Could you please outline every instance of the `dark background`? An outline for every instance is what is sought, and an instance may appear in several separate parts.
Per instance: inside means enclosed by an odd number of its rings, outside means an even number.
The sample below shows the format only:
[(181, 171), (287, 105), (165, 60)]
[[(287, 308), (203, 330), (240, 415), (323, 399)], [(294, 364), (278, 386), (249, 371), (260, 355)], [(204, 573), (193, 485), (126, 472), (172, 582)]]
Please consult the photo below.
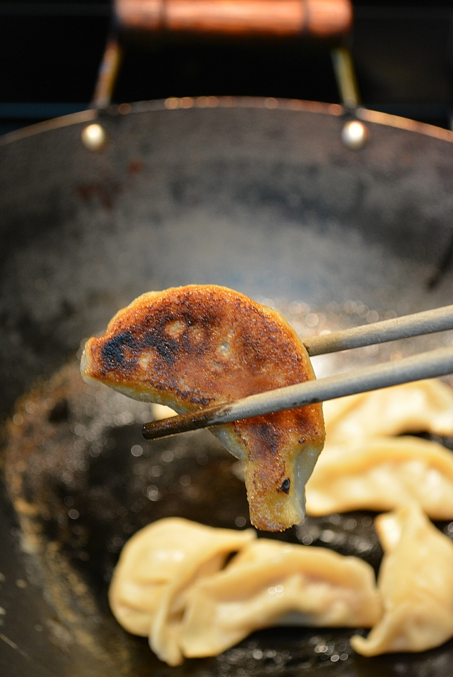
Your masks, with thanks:
[[(114, 97), (117, 103), (177, 96), (221, 95), (243, 95), (285, 97), (332, 102), (340, 101), (332, 67), (329, 44), (297, 41), (252, 42), (142, 39), (123, 36), (127, 49)], [(111, 4), (109, 0), (86, 2), (79, 0), (0, 2), (0, 134), (22, 126), (89, 107), (110, 24)], [(453, 102), (453, 0), (396, 0), (354, 0), (354, 27), (349, 43), (354, 61), (362, 102), (368, 107), (450, 128)]]

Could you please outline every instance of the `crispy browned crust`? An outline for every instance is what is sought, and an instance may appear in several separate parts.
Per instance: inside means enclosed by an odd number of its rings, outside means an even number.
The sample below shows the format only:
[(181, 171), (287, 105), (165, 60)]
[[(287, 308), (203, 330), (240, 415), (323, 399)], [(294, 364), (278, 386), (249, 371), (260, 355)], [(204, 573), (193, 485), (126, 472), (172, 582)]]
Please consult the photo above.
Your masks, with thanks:
[[(314, 375), (306, 350), (294, 331), (280, 314), (255, 302), (242, 294), (223, 287), (208, 285), (192, 285), (142, 295), (112, 319), (104, 336), (87, 341), (82, 362), (83, 377), (98, 380), (137, 399), (159, 402), (182, 412), (313, 379)], [(318, 456), (325, 440), (321, 405), (311, 405), (223, 425), (213, 430), (233, 453), (243, 460), (252, 523), (259, 529), (282, 530), (300, 521), (303, 516), (300, 497), (295, 497), (296, 466), (301, 453)]]

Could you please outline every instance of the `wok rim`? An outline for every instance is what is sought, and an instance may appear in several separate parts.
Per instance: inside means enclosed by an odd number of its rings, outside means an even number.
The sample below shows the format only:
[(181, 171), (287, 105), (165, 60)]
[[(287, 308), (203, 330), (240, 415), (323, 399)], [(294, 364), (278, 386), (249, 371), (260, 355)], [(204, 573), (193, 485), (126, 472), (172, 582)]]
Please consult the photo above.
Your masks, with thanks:
[(195, 109), (218, 108), (282, 110), (328, 115), (335, 117), (354, 118), (364, 122), (421, 134), (425, 136), (453, 143), (453, 131), (407, 118), (362, 107), (351, 109), (339, 104), (296, 99), (288, 99), (269, 97), (202, 96), (193, 97), (185, 96), (154, 100), (115, 104), (101, 110), (93, 108), (36, 123), (8, 133), (0, 137), (0, 148), (29, 137), (70, 126), (102, 120), (104, 116), (117, 116), (164, 111), (168, 112)]

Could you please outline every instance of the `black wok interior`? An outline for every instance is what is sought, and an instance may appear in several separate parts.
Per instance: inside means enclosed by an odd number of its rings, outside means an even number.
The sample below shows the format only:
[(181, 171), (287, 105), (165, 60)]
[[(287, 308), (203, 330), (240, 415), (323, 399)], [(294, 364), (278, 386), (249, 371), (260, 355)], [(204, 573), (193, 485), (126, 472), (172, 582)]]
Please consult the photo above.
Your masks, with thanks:
[[(109, 576), (126, 533), (169, 513), (223, 526), (234, 526), (236, 519), (247, 515), (242, 486), (231, 468), (234, 461), (205, 433), (145, 444), (140, 437), (141, 410), (104, 425), (104, 442), (93, 451), (93, 438), (83, 449), (72, 444), (77, 423), (73, 417), (89, 394), (77, 393), (73, 404), (56, 395), (64, 379), (77, 379), (76, 369), (69, 371), (85, 338), (103, 329), (114, 312), (144, 291), (191, 283), (220, 283), (294, 313), (297, 304), (342, 326), (362, 322), (364, 307), (384, 318), (389, 311), (398, 315), (451, 303), (453, 267), (447, 255), (453, 243), (452, 137), (435, 138), (422, 127), (405, 128), (368, 121), (369, 141), (360, 151), (344, 147), (340, 132), (347, 118), (339, 107), (284, 102), (270, 110), (264, 100), (218, 100), (216, 107), (167, 110), (162, 102), (137, 104), (128, 109), (112, 108), (99, 119), (109, 135), (105, 149), (94, 153), (81, 144), (80, 135), (90, 116), (82, 114), (68, 125), (54, 125), (10, 140), (0, 146), (0, 346), (0, 409), (4, 421), (17, 414), (29, 423), (12, 445), (10, 434), (3, 433), (3, 464), (7, 481), (2, 489), (0, 576), (0, 671), (13, 677), (192, 675), (196, 677), (276, 674), (318, 676), (451, 675), (453, 643), (417, 656), (399, 655), (368, 660), (354, 655), (347, 648), (352, 631), (283, 629), (260, 632), (217, 659), (186, 661), (182, 667), (170, 668), (156, 660), (143, 640), (127, 636), (109, 615), (106, 598)], [(362, 513), (335, 520), (307, 521), (304, 527), (318, 545), (324, 529), (336, 527), (340, 551), (353, 552), (359, 541), (349, 539), (346, 520), (355, 520), (354, 535), (366, 539), (365, 556), (377, 567), (380, 557), (369, 514)], [(41, 446), (35, 441), (43, 425), (29, 398), (54, 399), (46, 419), (69, 443), (68, 450)], [(166, 500), (137, 500), (144, 487), (130, 480), (167, 457), (173, 461), (153, 486)], [(375, 355), (347, 356), (342, 367), (388, 355), (388, 348)], [(188, 476), (199, 492), (197, 501), (181, 489), (180, 478)], [(433, 338), (410, 342), (403, 353), (432, 346)], [(68, 459), (82, 463), (70, 478), (65, 476)], [(42, 464), (48, 451), (46, 472), (34, 472), (38, 455)], [(94, 405), (82, 415), (87, 427), (93, 416)], [(144, 447), (137, 458), (129, 452), (134, 443)], [(14, 406), (19, 397), (31, 389), (36, 393)], [(347, 657), (330, 661), (333, 650)], [(287, 537), (297, 541), (301, 534), (294, 530)], [(38, 516), (28, 509), (38, 504)]]

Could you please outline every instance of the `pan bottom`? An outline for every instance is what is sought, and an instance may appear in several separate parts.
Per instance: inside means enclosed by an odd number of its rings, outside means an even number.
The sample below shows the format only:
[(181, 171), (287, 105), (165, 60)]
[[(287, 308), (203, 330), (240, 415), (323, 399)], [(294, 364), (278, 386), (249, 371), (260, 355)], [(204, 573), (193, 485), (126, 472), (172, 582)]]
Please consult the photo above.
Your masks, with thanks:
[[(109, 611), (107, 596), (109, 582), (123, 545), (136, 531), (155, 520), (175, 515), (215, 527), (243, 529), (250, 527), (247, 501), (237, 462), (207, 430), (144, 443), (140, 427), (151, 418), (151, 405), (134, 401), (102, 386), (84, 384), (76, 357), (19, 401), (14, 415), (7, 425), (4, 469), (7, 486), (21, 526), (23, 551), (33, 564), (33, 571), (59, 623), (42, 623), (64, 651), (73, 651), (81, 644), (105, 663), (109, 675), (162, 675), (225, 676), (282, 674), (321, 677), (331, 671), (344, 677), (381, 675), (450, 676), (453, 657), (453, 641), (434, 651), (416, 655), (405, 654), (366, 659), (353, 653), (348, 640), (358, 629), (273, 628), (258, 632), (216, 658), (189, 660), (175, 669), (164, 665), (150, 652), (147, 641), (122, 631)], [(364, 559), (378, 571), (382, 553), (373, 524), (374, 513), (364, 511), (316, 518), (307, 516), (302, 525), (280, 534), (258, 534), (285, 541), (325, 547)], [(451, 536), (453, 523), (437, 524)], [(326, 320), (324, 314), (315, 324), (317, 332)]]

